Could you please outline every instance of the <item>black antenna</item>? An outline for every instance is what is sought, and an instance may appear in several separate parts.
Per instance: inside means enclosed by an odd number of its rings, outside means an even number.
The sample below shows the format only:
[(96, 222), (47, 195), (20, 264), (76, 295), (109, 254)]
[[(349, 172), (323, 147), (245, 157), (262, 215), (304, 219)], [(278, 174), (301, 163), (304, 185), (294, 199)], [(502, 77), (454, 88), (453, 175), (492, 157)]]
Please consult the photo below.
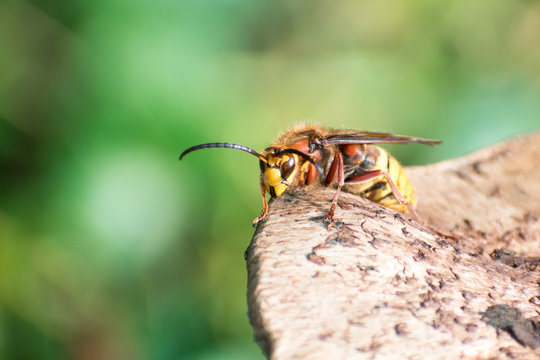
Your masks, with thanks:
[(227, 148), (240, 150), (251, 154), (259, 158), (263, 162), (267, 163), (267, 161), (264, 157), (254, 150), (246, 146), (232, 143), (215, 142), (217, 143), (209, 143), (193, 146), (183, 151), (179, 158), (181, 161), (184, 156), (193, 151), (206, 148)]

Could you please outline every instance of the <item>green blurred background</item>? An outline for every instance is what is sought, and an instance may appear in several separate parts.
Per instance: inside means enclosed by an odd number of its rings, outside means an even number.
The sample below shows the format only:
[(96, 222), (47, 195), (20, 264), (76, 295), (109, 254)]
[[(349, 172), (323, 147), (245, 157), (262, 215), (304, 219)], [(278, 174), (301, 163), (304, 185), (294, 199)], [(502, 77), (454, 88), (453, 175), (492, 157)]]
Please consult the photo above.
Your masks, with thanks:
[(193, 153), (179, 164), (177, 155), (188, 146), (211, 141), (238, 142), (262, 151), (280, 131), (300, 122), (314, 122), (330, 127), (380, 131), (442, 139), (444, 144), (434, 149), (417, 145), (392, 147), (393, 154), (405, 164), (421, 164), (453, 157), (540, 127), (540, 3), (536, 1), (479, 0), (303, 1), (200, 0), (164, 1), (24, 1), (0, 0), (0, 359), (262, 359), (246, 315), (246, 272), (243, 254), (254, 232), (249, 223), (261, 212), (257, 160), (248, 154), (226, 150), (209, 150)]

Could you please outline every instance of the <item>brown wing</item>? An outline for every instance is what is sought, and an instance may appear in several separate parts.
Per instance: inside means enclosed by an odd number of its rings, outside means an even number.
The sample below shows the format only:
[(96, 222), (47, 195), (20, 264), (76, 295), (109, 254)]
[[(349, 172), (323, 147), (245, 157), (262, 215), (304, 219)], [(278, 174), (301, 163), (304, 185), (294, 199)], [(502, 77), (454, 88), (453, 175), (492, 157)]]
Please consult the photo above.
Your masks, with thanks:
[(433, 140), (414, 137), (391, 134), (387, 133), (371, 132), (363, 132), (359, 131), (349, 132), (345, 130), (344, 131), (336, 132), (321, 139), (321, 144), (325, 146), (345, 144), (366, 144), (389, 143), (395, 144), (406, 143), (419, 143), (432, 146), (442, 143), (438, 140)]

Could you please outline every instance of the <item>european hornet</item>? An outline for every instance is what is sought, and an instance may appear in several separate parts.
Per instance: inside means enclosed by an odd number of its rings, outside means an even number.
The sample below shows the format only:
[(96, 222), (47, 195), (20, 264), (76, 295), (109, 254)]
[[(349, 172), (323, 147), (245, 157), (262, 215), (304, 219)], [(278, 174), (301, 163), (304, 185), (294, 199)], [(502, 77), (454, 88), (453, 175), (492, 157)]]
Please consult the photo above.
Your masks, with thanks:
[(301, 125), (286, 131), (280, 135), (275, 143), (260, 153), (244, 145), (217, 142), (198, 145), (188, 148), (180, 155), (179, 160), (192, 151), (207, 148), (227, 148), (241, 150), (258, 157), (261, 171), (260, 184), (263, 202), (262, 213), (252, 222), (253, 227), (266, 216), (268, 207), (265, 194), (269, 193), (273, 197), (278, 197), (290, 188), (309, 186), (328, 186), (337, 184), (337, 190), (324, 221), (332, 221), (338, 197), (341, 190), (364, 197), (382, 205), (404, 213), (409, 212), (417, 219), (421, 218), (415, 213), (416, 199), (414, 188), (398, 161), (386, 151), (373, 144), (386, 143), (420, 143), (430, 145), (440, 144), (440, 141), (384, 133), (349, 130), (332, 130), (312, 125)]

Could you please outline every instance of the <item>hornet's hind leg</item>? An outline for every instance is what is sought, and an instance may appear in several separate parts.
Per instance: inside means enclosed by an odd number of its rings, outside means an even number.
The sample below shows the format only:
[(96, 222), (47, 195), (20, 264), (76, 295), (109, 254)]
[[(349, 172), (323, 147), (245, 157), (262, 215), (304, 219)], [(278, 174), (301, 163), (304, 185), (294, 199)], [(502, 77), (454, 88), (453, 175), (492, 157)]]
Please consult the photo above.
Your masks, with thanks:
[[(383, 170), (374, 170), (372, 171), (368, 171), (360, 175), (354, 176), (347, 182), (351, 184), (360, 183), (372, 180), (378, 177), (383, 176), (389, 185), (393, 195), (400, 205), (405, 205), (412, 216), (416, 220), (423, 226), (425, 223), (416, 212), (409, 202), (405, 199), (388, 173)], [(338, 152), (331, 166), (326, 179), (326, 184), (328, 185), (333, 182), (336, 177), (338, 178), (338, 186), (329, 210), (327, 214), (322, 220), (327, 223), (332, 222), (339, 194), (344, 184), (343, 159), (341, 152)]]
[(360, 182), (370, 180), (378, 176), (383, 175), (385, 179), (389, 185), (393, 195), (397, 199), (398, 204), (406, 206), (409, 213), (415, 221), (416, 221), (425, 229), (440, 236), (456, 240), (454, 236), (450, 234), (442, 232), (434, 228), (424, 221), (407, 200), (401, 193), (394, 182), (390, 176), (386, 171), (382, 170), (376, 170), (371, 172), (366, 173), (352, 179), (351, 183)]

